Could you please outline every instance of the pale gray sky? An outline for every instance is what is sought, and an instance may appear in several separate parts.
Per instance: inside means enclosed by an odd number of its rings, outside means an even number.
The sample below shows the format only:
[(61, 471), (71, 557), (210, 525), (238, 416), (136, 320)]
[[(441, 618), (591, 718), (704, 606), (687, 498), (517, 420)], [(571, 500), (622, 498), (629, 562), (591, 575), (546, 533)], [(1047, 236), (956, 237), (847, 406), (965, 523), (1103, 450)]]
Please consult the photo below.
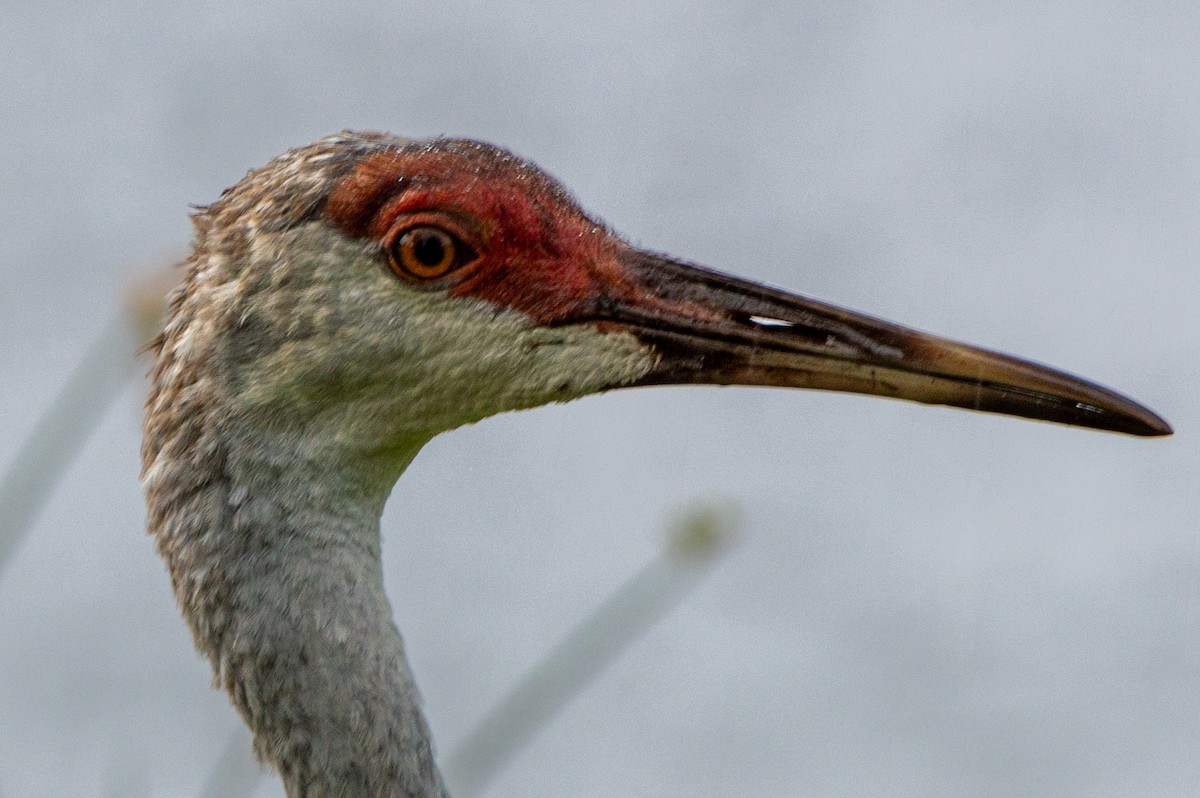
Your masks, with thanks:
[[(388, 585), (442, 750), (449, 750), (517, 674), (657, 550), (673, 509), (700, 496), (727, 496), (744, 506), (748, 538), (697, 594), (586, 691), (499, 779), (490, 795), (1168, 796), (1200, 794), (1200, 462), (1196, 310), (1200, 293), (1200, 13), (1192, 3), (1011, 3), (982, 11), (955, 4), (609, 2), (544, 7), (489, 3), (10, 3), (0, 30), (0, 269), (1, 468), (109, 317), (132, 278), (182, 253), (191, 234), (186, 213), (279, 151), (345, 127), (484, 137), (538, 161), (573, 189), (584, 205), (638, 243), (917, 326), (1058, 365), (1131, 393), (1175, 423), (1174, 439), (1149, 441), (857, 397), (749, 389), (640, 390), (494, 419), (433, 441), (400, 482), (384, 518)], [(61, 483), (0, 585), (0, 792), (3, 796), (190, 796), (238, 722), (192, 647), (144, 528), (136, 465), (142, 386), (133, 380)], [(281, 795), (272, 779), (258, 795)]]

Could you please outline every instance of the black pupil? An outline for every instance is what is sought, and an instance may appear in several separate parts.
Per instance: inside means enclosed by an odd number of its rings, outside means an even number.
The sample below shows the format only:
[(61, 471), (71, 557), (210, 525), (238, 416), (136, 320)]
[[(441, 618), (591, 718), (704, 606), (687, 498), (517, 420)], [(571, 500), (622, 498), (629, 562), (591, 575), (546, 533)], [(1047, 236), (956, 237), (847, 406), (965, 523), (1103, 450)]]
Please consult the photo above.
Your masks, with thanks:
[(431, 267), (441, 265), (446, 255), (446, 244), (440, 235), (432, 233), (418, 233), (413, 244), (413, 254), (421, 264)]

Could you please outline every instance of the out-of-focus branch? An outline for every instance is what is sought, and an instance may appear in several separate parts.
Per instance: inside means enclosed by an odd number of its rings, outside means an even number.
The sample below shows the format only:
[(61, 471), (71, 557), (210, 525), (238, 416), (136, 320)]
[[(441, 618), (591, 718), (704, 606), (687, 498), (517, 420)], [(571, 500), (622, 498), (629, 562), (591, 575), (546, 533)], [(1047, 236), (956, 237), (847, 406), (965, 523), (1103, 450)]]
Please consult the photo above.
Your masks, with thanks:
[(442, 766), (451, 794), (459, 798), (473, 798), (565, 705), (625, 650), (692, 591), (724, 552), (736, 533), (737, 513), (728, 506), (705, 506), (692, 509), (678, 524), (667, 548), (587, 617), (517, 683), (443, 761)]
[(149, 338), (163, 314), (163, 300), (169, 285), (161, 274), (135, 284), (124, 312), (110, 321), (95, 338), (57, 396), (52, 400), (0, 480), (0, 576), (22, 540), (27, 529), (43, 507), (64, 471), (86, 440), (87, 436), (115, 398), (134, 367), (136, 347)]

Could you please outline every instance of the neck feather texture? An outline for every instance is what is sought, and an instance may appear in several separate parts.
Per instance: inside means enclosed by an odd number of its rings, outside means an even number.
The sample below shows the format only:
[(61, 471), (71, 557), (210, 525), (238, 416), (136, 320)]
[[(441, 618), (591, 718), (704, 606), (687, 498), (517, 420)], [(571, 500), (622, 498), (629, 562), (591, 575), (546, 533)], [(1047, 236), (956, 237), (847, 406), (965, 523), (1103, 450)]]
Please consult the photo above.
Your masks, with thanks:
[(399, 279), (391, 272), (380, 241), (351, 235), (322, 215), (331, 191), (359, 159), (372, 151), (406, 146), (398, 140), (347, 133), (286, 154), (251, 174), (195, 217), (196, 237), (183, 282), (173, 293), (164, 329), (155, 342), (142, 454), (150, 529), (169, 568), (176, 596), (196, 642), (253, 732), (258, 754), (281, 772), (290, 797), (444, 796), (415, 688), (381, 582), (379, 515), (394, 483), (421, 445), (435, 434), (502, 412), (571, 399), (640, 380), (658, 357), (633, 335), (587, 325), (540, 324), (524, 312)]
[(150, 525), (170, 569), (176, 595), (199, 648), (211, 660), (216, 678), (253, 731), (258, 755), (278, 768), (290, 798), (445, 796), (420, 702), (383, 586), (380, 553), (379, 516), (394, 480), (418, 450), (383, 452), (375, 462), (356, 458), (341, 462), (320, 446), (321, 456), (296, 455), (305, 445), (297, 441), (266, 443), (236, 455), (219, 440), (238, 439), (225, 433), (212, 446), (192, 445), (183, 460), (162, 456), (150, 462), (145, 478), (151, 507)]

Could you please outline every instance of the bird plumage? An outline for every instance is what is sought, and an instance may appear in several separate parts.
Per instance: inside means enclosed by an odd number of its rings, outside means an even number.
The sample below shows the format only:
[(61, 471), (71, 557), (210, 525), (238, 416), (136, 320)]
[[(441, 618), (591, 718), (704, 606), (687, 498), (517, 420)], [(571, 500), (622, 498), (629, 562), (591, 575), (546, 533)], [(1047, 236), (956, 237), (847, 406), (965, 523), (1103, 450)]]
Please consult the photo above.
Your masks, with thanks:
[(491, 145), (455, 139), (409, 140), (376, 133), (343, 133), (288, 152), (247, 176), (195, 216), (195, 241), (161, 335), (156, 338), (142, 454), (150, 527), (197, 645), (253, 733), (258, 754), (279, 770), (290, 796), (435, 796), (444, 794), (427, 727), (381, 579), (379, 517), (393, 484), (423, 444), (436, 434), (499, 413), (627, 386), (689, 382), (785, 385), (881, 394), (1142, 434), (1170, 432), (1158, 416), (1111, 391), (1033, 364), (962, 345), (633, 248), (579, 207), (563, 187), (530, 163)]

